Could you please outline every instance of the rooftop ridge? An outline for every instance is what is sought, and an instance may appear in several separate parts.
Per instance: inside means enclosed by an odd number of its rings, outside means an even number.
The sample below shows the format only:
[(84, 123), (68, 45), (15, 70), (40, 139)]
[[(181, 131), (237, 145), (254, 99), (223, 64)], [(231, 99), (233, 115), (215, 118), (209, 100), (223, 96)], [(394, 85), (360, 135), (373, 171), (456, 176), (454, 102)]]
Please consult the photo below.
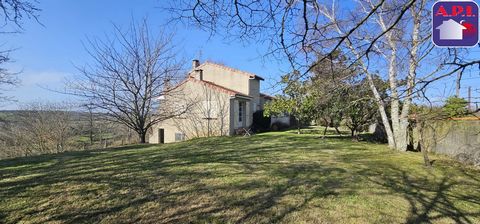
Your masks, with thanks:
[(186, 81), (192, 81), (196, 83), (199, 83), (216, 90), (221, 92), (229, 94), (232, 96), (241, 95), (239, 96), (251, 97), (249, 96), (237, 91), (224, 87), (209, 81), (201, 80), (196, 79), (192, 77), (191, 77)]
[(200, 68), (206, 65), (211, 65), (227, 70), (244, 75), (248, 76), (251, 78), (257, 78), (261, 80), (265, 80), (262, 77), (253, 73), (244, 71), (239, 69), (234, 68), (224, 65), (210, 61), (205, 61), (205, 62), (201, 64), (201, 65), (197, 67)]

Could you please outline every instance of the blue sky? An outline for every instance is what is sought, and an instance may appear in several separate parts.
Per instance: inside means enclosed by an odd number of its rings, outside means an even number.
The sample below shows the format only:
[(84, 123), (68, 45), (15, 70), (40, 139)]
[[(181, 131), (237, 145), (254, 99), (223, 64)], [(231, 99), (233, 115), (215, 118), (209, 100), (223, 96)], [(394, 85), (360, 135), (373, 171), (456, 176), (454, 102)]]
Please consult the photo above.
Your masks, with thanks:
[[(159, 30), (169, 17), (160, 8), (165, 1), (153, 0), (134, 1), (128, 0), (83, 0), (79, 1), (41, 0), (39, 6), (42, 10), (39, 19), (43, 26), (31, 20), (24, 22), (24, 33), (0, 36), (0, 44), (8, 48), (19, 48), (11, 54), (14, 62), (6, 66), (13, 71), (22, 71), (19, 77), (22, 81), (21, 86), (6, 93), (11, 96), (15, 96), (18, 102), (0, 105), (0, 109), (16, 109), (20, 104), (36, 101), (56, 101), (75, 100), (70, 97), (47, 90), (44, 88), (63, 89), (64, 80), (76, 72), (75, 65), (84, 65), (89, 59), (82, 44), (87, 38), (102, 37), (112, 31), (112, 23), (127, 26), (132, 19), (139, 20), (147, 16), (151, 29)], [(286, 71), (287, 67), (272, 60), (265, 63), (260, 58), (266, 47), (258, 44), (252, 44), (245, 46), (237, 42), (227, 42), (218, 37), (210, 37), (209, 34), (192, 28), (177, 26), (168, 31), (174, 30), (181, 50), (181, 56), (189, 60), (200, 57), (201, 60), (209, 59), (221, 62), (227, 65), (263, 76), (266, 80), (262, 85), (263, 92), (275, 93), (271, 87), (282, 73)], [(454, 93), (452, 79), (446, 79), (436, 84), (432, 95), (450, 95)], [(480, 77), (477, 71), (466, 75), (463, 87), (472, 86), (475, 90), (480, 88)], [(472, 51), (472, 57), (480, 57), (479, 49)], [(479, 92), (474, 91), (475, 96), (480, 96)], [(466, 87), (462, 91), (466, 97)]]
[[(46, 101), (50, 102), (75, 100), (68, 96), (47, 90), (47, 89), (63, 89), (64, 81), (77, 72), (75, 65), (83, 65), (89, 61), (89, 57), (86, 53), (82, 43), (88, 38), (102, 37), (112, 31), (112, 23), (127, 27), (133, 19), (137, 21), (147, 17), (152, 31), (158, 31), (164, 25), (169, 17), (160, 8), (163, 1), (151, 0), (138, 1), (124, 0), (89, 0), (75, 1), (41, 0), (39, 6), (42, 10), (39, 19), (43, 26), (33, 21), (24, 21), (24, 33), (0, 36), (0, 41), (4, 47), (17, 49), (10, 55), (15, 61), (5, 66), (13, 71), (21, 71), (19, 77), (22, 81), (21, 86), (5, 93), (16, 98), (17, 102), (0, 105), (2, 109), (16, 109), (19, 105), (35, 101)], [(260, 59), (262, 49), (256, 49), (260, 46), (228, 42), (218, 37), (212, 37), (207, 33), (193, 29), (187, 29), (179, 24), (174, 30), (180, 51), (180, 56), (189, 61), (200, 56), (201, 60), (213, 60), (224, 63), (230, 66), (258, 74), (267, 80), (262, 86), (264, 91), (270, 92), (270, 85), (275, 83), (274, 79), (283, 73), (278, 64), (266, 64)]]

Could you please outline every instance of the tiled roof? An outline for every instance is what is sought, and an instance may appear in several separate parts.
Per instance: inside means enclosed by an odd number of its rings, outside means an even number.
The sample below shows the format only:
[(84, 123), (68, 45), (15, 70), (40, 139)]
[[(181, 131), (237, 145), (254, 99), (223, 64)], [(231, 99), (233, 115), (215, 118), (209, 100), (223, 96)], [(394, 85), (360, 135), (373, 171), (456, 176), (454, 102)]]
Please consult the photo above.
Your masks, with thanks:
[(252, 73), (247, 72), (233, 68), (227, 66), (212, 62), (208, 61), (203, 62), (198, 68), (200, 68), (206, 65), (211, 65), (217, 67), (234, 72), (240, 74), (248, 76), (251, 78), (258, 79), (263, 81), (264, 79), (262, 77)]
[(244, 94), (234, 90), (218, 85), (212, 82), (207, 81), (203, 80), (199, 80), (194, 78), (189, 77), (187, 81), (190, 81), (201, 84), (205, 86), (215, 90), (221, 92), (228, 94), (231, 96), (239, 96), (251, 98), (250, 96)]
[(275, 97), (268, 95), (269, 94), (260, 93), (260, 97), (264, 97), (263, 98), (271, 100), (275, 98)]

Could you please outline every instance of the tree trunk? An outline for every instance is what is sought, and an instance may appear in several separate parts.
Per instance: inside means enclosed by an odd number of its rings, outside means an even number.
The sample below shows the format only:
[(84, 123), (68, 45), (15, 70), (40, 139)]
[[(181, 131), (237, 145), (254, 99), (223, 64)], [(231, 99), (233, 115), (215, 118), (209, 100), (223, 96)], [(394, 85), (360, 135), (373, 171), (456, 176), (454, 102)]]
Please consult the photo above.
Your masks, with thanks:
[(428, 156), (428, 151), (422, 147), (422, 152), (424, 160), (424, 165), (429, 168), (432, 166), (431, 162)]
[(431, 163), (429, 158), (428, 155), (428, 151), (427, 146), (424, 141), (425, 123), (422, 121), (418, 122), (417, 120), (419, 127), (419, 142), (421, 151), (423, 155), (424, 161), (424, 165), (429, 168), (431, 167)]
[(90, 125), (89, 129), (90, 129), (89, 131), (90, 145), (93, 145), (94, 143), (93, 134), (94, 136), (93, 130), (94, 126), (93, 128), (93, 116), (91, 110), (90, 111), (90, 122), (89, 126)]
[(342, 133), (339, 129), (338, 131), (338, 126), (334, 125), (335, 127), (335, 131), (338, 133), (336, 134), (342, 136)]
[(301, 134), (301, 128), (300, 119), (297, 118), (297, 134)]
[(418, 53), (420, 42), (420, 26), (422, 21), (420, 12), (426, 2), (422, 0), (420, 8), (418, 8), (414, 5), (412, 6), (411, 11), (413, 19), (412, 34), (412, 38), (411, 42), (412, 46), (410, 52), (409, 66), (409, 70), (407, 80), (407, 94), (404, 100), (402, 110), (399, 119), (399, 124), (398, 129), (396, 134), (397, 138), (395, 139), (396, 143), (396, 149), (402, 151), (406, 151), (408, 147), (409, 141), (409, 134), (408, 130), (409, 124), (409, 116), (410, 108), (412, 100), (412, 96), (415, 84), (416, 75), (416, 71), (418, 66), (419, 61), (418, 57)]
[(326, 125), (323, 133), (323, 137), (321, 138), (325, 138), (327, 133), (328, 125)]
[[(356, 57), (358, 59), (363, 71), (365, 72), (370, 87), (374, 95), (375, 101), (379, 109), (379, 112), (386, 131), (389, 148), (394, 149), (395, 147), (395, 141), (389, 120), (389, 119), (385, 110), (385, 105), (383, 100), (374, 83), (373, 78), (367, 67), (361, 58), (362, 58), (349, 39), (347, 38), (346, 42), (348, 47)], [(335, 27), (339, 34), (345, 34), (339, 27), (338, 23), (334, 23)], [(336, 21), (332, 15), (324, 14), (328, 17), (334, 22)]]
[(374, 95), (375, 99), (375, 101), (379, 109), (379, 111), (387, 136), (388, 144), (389, 148), (394, 149), (395, 149), (395, 140), (394, 138), (392, 129), (385, 109), (385, 105), (374, 83), (373, 79), (371, 75), (363, 64), (363, 69), (366, 73), (367, 79), (370, 87)]
[(392, 129), (395, 145), (395, 149), (401, 151), (406, 151), (406, 126), (404, 129), (400, 122), (400, 103), (397, 86), (396, 62), (396, 58), (397, 52), (394, 44), (392, 44), (392, 52), (390, 56), (389, 69), (389, 82), (391, 94), (391, 111)]
[[(385, 34), (387, 43), (391, 49), (390, 55), (388, 55), (388, 74), (389, 86), (391, 94), (391, 126), (391, 133), (389, 134), (388, 131), (387, 126), (384, 127), (387, 129), (387, 135), (389, 135), (389, 146), (401, 151), (406, 151), (406, 133), (406, 126), (404, 129), (402, 124), (401, 126), (400, 116), (400, 101), (398, 92), (397, 79), (397, 57), (398, 41), (395, 39), (397, 38), (391, 31)], [(384, 32), (388, 32), (383, 16), (379, 16), (377, 21)], [(393, 138), (393, 142), (391, 144), (391, 138)]]
[(400, 151), (407, 151), (408, 145), (408, 123), (408, 119), (402, 119), (399, 121), (399, 125), (398, 128), (395, 133), (396, 137), (395, 141), (396, 143), (396, 149)]
[(90, 145), (93, 145), (94, 144), (93, 135), (93, 131), (90, 131), (89, 140), (90, 138)]
[(140, 132), (139, 134), (138, 132), (139, 138), (139, 143), (142, 144), (146, 143), (146, 132)]

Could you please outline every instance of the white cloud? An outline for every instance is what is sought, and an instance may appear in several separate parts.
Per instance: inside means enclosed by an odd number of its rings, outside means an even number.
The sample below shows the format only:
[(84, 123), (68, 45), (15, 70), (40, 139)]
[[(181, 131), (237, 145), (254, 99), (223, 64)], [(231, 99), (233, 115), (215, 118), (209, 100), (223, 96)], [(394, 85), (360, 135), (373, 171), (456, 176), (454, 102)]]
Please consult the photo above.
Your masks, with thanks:
[(55, 90), (59, 91), (64, 90), (64, 81), (72, 75), (66, 72), (50, 71), (42, 71), (38, 72), (28, 71), (24, 71), (17, 76), (21, 80), (21, 84), (17, 87), (15, 87), (10, 90), (5, 92), (5, 95), (12, 96), (16, 101), (16, 103), (9, 103), (6, 105), (0, 105), (0, 109), (18, 109), (21, 104), (38, 101), (39, 102), (60, 102), (72, 99), (72, 96), (59, 93), (51, 90)]
[(40, 86), (49, 85), (56, 85), (63, 84), (64, 81), (67, 77), (72, 76), (68, 73), (62, 72), (41, 71), (43, 72), (22, 72), (19, 76), (19, 77), (21, 81), (21, 86), (24, 87)]

